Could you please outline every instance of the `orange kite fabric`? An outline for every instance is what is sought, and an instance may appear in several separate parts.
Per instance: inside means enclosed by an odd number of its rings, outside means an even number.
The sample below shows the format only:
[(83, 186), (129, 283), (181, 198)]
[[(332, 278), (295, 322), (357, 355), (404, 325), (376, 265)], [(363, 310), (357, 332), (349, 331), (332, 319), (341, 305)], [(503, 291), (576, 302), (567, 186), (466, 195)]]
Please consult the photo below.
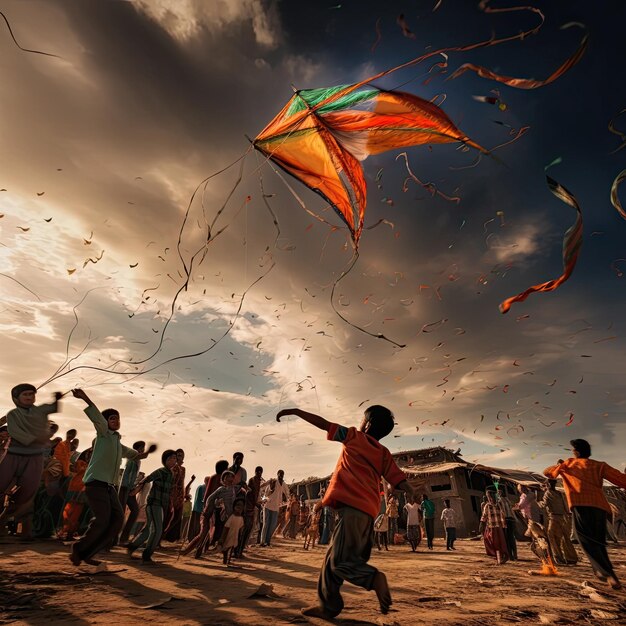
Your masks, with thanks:
[(254, 140), (254, 146), (283, 169), (323, 197), (337, 212), (350, 229), (356, 246), (363, 228), (367, 190), (362, 168), (359, 162), (371, 155), (393, 149), (419, 145), (457, 142), (487, 152), (463, 134), (437, 105), (411, 94), (397, 91), (386, 91), (361, 85), (347, 85), (328, 88), (297, 91), (284, 108)]

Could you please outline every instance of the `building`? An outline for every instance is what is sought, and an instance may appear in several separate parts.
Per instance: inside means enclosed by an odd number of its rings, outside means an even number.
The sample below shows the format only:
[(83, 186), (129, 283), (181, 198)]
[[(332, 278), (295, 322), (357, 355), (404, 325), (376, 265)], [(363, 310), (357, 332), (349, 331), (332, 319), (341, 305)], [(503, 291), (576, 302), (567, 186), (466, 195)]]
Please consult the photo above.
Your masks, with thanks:
[[(426, 494), (435, 503), (436, 515), (435, 531), (437, 536), (443, 536), (444, 530), (440, 518), (441, 511), (444, 507), (444, 500), (449, 499), (458, 516), (457, 533), (459, 537), (467, 537), (477, 534), (480, 521), (482, 499), (486, 488), (496, 482), (505, 489), (512, 503), (517, 500), (517, 484), (539, 487), (545, 480), (545, 476), (520, 470), (505, 469), (470, 463), (464, 460), (459, 451), (455, 452), (443, 447), (434, 447), (425, 449), (407, 451), (393, 454), (394, 459), (407, 475), (409, 482), (417, 494)], [(324, 478), (311, 478), (290, 486), (299, 495), (305, 495), (308, 500), (318, 500), (331, 475)], [(401, 509), (404, 503), (401, 499)]]

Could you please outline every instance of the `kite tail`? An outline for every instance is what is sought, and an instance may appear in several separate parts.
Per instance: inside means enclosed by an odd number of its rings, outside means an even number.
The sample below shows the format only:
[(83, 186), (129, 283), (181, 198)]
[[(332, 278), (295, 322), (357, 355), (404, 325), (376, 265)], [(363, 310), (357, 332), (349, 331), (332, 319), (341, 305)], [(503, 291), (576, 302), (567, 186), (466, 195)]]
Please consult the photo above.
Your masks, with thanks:
[(500, 313), (507, 313), (513, 303), (524, 301), (531, 293), (552, 291), (556, 289), (570, 277), (575, 267), (582, 244), (583, 226), (582, 212), (574, 195), (549, 176), (546, 176), (546, 181), (551, 192), (558, 198), (576, 210), (577, 214), (575, 224), (567, 230), (564, 236), (563, 247), (563, 263), (564, 269), (562, 275), (555, 279), (530, 287), (521, 293), (505, 300), (499, 305)]

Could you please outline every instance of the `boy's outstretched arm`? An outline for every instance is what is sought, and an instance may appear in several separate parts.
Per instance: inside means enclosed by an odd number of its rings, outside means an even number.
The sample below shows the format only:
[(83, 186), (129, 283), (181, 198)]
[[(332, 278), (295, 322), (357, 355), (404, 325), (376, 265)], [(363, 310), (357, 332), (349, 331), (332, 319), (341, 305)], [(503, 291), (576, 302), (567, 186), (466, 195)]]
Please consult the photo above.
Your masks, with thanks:
[(279, 412), (276, 417), (276, 421), (280, 422), (281, 418), (287, 415), (294, 415), (324, 431), (328, 431), (331, 425), (327, 420), (320, 416), (312, 413), (295, 408), (290, 409), (284, 409)]

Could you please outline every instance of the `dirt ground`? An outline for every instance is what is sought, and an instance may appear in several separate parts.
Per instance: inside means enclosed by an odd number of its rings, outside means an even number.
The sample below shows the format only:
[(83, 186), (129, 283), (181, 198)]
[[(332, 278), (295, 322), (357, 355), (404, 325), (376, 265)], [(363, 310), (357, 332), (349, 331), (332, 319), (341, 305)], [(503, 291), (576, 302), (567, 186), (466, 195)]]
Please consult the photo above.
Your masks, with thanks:
[[(315, 602), (317, 578), (325, 547), (304, 552), (300, 541), (278, 540), (272, 548), (250, 548), (248, 558), (233, 568), (221, 565), (221, 555), (210, 553), (200, 561), (187, 557), (177, 558), (177, 546), (167, 546), (155, 553), (156, 564), (143, 564), (138, 557), (130, 559), (121, 547), (104, 556), (106, 569), (87, 566), (75, 568), (68, 561), (69, 547), (53, 540), (23, 545), (11, 538), (0, 539), (0, 623), (33, 625), (54, 624), (183, 624), (187, 625), (326, 624), (320, 620), (304, 618), (299, 609)], [(390, 614), (381, 616), (375, 595), (347, 584), (343, 587), (346, 609), (334, 622), (345, 625), (390, 625), (440, 624), (464, 626), (485, 626), (523, 622), (527, 624), (626, 624), (626, 590), (613, 592), (599, 582), (595, 590), (584, 583), (593, 579), (589, 564), (584, 560), (575, 567), (561, 568), (559, 577), (529, 576), (528, 571), (539, 565), (526, 545), (520, 545), (520, 561), (499, 566), (485, 556), (481, 541), (457, 541), (457, 552), (447, 552), (440, 539), (431, 553), (421, 546), (412, 554), (407, 546), (392, 546), (388, 552), (373, 551), (372, 563), (387, 573), (394, 601)], [(626, 543), (609, 549), (618, 574), (626, 580)]]

